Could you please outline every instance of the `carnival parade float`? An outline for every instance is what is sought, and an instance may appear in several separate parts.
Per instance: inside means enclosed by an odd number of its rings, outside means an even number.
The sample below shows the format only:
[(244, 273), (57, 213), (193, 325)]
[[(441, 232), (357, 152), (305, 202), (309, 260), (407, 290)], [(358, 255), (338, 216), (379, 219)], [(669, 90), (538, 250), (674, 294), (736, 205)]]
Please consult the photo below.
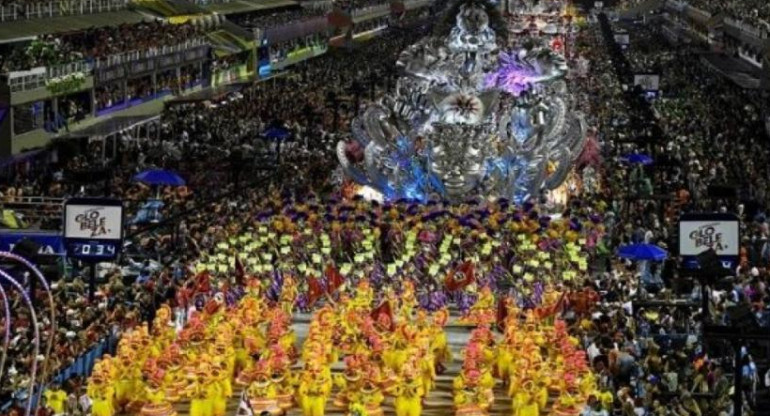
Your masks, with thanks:
[(402, 72), (394, 92), (368, 108), (352, 124), (352, 140), (338, 143), (337, 154), (345, 174), (362, 187), (375, 190), (385, 201), (406, 198), (424, 201), (433, 198), (460, 201), (474, 197), (506, 198), (519, 203), (561, 186), (582, 150), (585, 138), (583, 115), (577, 110), (564, 81), (569, 69), (564, 58), (565, 44), (572, 30), (568, 20), (543, 23), (541, 29), (533, 18), (526, 37), (519, 36), (523, 29), (512, 23), (510, 38), (507, 25), (490, 26), (490, 13), (495, 11), (487, 2), (463, 2), (447, 15), (456, 22), (449, 30), (421, 40), (404, 50), (396, 63)]

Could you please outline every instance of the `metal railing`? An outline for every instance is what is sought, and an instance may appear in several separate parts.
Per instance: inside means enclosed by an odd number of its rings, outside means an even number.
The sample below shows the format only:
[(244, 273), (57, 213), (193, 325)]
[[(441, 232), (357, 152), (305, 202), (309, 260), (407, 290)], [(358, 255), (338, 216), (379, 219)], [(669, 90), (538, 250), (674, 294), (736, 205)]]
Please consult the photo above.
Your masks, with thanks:
[(197, 38), (180, 43), (176, 45), (165, 46), (158, 48), (151, 48), (141, 51), (137, 50), (109, 56), (97, 59), (94, 66), (97, 69), (107, 68), (128, 63), (135, 62), (151, 58), (170, 54), (183, 51), (202, 46), (207, 45), (208, 41), (204, 38)]
[(29, 206), (38, 206), (43, 204), (50, 205), (59, 205), (63, 206), (64, 202), (64, 198), (60, 198), (47, 196), (19, 196), (13, 197), (13, 201), (1, 201), (2, 203), (7, 204), (17, 204)]
[(407, 9), (412, 9), (425, 6), (431, 4), (433, 0), (411, 0), (403, 2), (406, 8)]
[(64, 202), (64, 198), (58, 198), (42, 196), (23, 196), (21, 197), (15, 197), (9, 200), (0, 201), (0, 205), (4, 209), (9, 209), (22, 216), (25, 227), (40, 228), (45, 224), (51, 224), (51, 222), (61, 218), (63, 212)]
[(678, 12), (682, 11), (686, 8), (687, 4), (683, 1), (667, 0), (665, 5), (667, 9), (674, 10)]
[(27, 4), (13, 4), (0, 6), (0, 22), (5, 22), (64, 16), (92, 14), (122, 10), (126, 8), (130, 0), (58, 0), (60, 1), (34, 2)]
[(215, 4), (223, 4), (230, 3), (237, 0), (188, 0), (195, 4), (201, 6), (207, 6)]
[(713, 14), (708, 11), (704, 10), (692, 5), (689, 5), (689, 11), (700, 16), (705, 20), (707, 20), (711, 18)]
[(768, 32), (765, 30), (743, 21), (741, 21), (731, 18), (726, 17), (724, 20), (724, 24), (730, 25), (739, 29), (744, 32), (749, 34), (759, 39), (768, 39)]
[(83, 73), (87, 75), (91, 74), (93, 67), (92, 63), (84, 61), (81, 61), (49, 67), (41, 67), (36, 70), (12, 72), (7, 75), (7, 81), (11, 92), (20, 92), (45, 87), (47, 81), (54, 78), (76, 73)]
[(352, 17), (367, 16), (365, 15), (385, 13), (390, 11), (390, 4), (381, 4), (379, 5), (372, 6), (356, 9), (350, 13)]
[(93, 61), (79, 61), (55, 66), (34, 68), (26, 71), (16, 71), (3, 75), (3, 79), (9, 87), (11, 92), (20, 92), (45, 87), (47, 82), (51, 79), (77, 73), (82, 73), (86, 75), (91, 75), (94, 69), (101, 69), (144, 60), (150, 58), (167, 55), (188, 50), (209, 44), (204, 37), (187, 41), (180, 44), (147, 49), (142, 51), (134, 51), (112, 55)]

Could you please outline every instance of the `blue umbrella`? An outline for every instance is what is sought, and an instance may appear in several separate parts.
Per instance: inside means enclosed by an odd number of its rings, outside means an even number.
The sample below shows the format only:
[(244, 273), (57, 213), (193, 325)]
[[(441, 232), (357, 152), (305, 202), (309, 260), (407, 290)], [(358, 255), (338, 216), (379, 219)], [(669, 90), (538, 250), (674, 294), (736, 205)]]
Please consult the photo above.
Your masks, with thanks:
[(618, 249), (618, 256), (621, 258), (633, 260), (644, 260), (663, 261), (668, 255), (667, 251), (653, 244), (631, 244), (629, 245), (623, 246)]
[(635, 164), (648, 165), (652, 164), (653, 160), (650, 156), (643, 154), (631, 154), (620, 158), (627, 163)]
[(183, 186), (186, 183), (184, 179), (180, 177), (176, 172), (159, 169), (149, 169), (138, 174), (133, 177), (134, 181), (140, 182), (151, 185)]
[(267, 139), (283, 141), (289, 139), (291, 136), (291, 132), (286, 129), (282, 127), (271, 127), (263, 132), (263, 137), (267, 138)]

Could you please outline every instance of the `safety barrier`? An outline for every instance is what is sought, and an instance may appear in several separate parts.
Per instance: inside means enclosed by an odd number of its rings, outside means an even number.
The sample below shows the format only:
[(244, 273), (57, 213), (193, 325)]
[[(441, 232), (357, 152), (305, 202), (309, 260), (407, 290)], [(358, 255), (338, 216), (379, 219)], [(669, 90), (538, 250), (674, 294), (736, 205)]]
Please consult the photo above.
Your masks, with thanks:
[(0, 6), (0, 22), (4, 22), (63, 16), (82, 15), (116, 11), (125, 9), (130, 0), (64, 0), (62, 1), (34, 2), (27, 4), (17, 4)]
[(119, 54), (111, 55), (107, 57), (98, 59), (95, 63), (95, 68), (99, 69), (111, 67), (128, 63), (141, 61), (149, 58), (166, 55), (187, 50), (209, 44), (205, 38), (197, 38), (180, 43), (175, 45), (165, 46), (158, 48), (151, 48), (144, 50), (138, 50)]
[(5, 76), (11, 92), (20, 92), (45, 87), (47, 82), (55, 78), (60, 78), (69, 75), (79, 73), (89, 76), (93, 69), (93, 64), (86, 61), (79, 61), (65, 64), (47, 67), (39, 67), (24, 71), (14, 71), (9, 73)]

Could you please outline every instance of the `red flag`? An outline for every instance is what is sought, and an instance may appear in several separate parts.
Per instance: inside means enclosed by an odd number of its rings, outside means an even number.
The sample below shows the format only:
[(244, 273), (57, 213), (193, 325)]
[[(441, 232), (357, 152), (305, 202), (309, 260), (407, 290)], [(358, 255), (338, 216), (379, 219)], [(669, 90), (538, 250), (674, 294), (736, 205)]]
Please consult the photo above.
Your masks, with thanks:
[(474, 270), (473, 264), (469, 261), (466, 261), (458, 267), (450, 272), (445, 279), (445, 286), (450, 291), (454, 291), (462, 289), (466, 287), (475, 281)]
[(213, 315), (217, 313), (225, 303), (224, 295), (222, 293), (218, 293), (212, 297), (208, 300), (204, 306), (205, 312), (209, 315)]
[(325, 273), (328, 283), (328, 292), (331, 294), (344, 284), (344, 278), (334, 266), (333, 264), (329, 263), (326, 268)]
[(536, 309), (536, 315), (542, 319), (551, 317), (558, 314), (562, 312), (567, 303), (567, 299), (566, 292), (563, 292), (559, 298), (554, 304), (544, 307)]
[(507, 304), (508, 298), (504, 297), (500, 297), (498, 302), (497, 313), (497, 326), (501, 331), (505, 331), (505, 321), (508, 315), (508, 309)]
[(240, 258), (240, 256), (236, 255), (235, 258), (235, 265), (234, 263), (235, 272), (236, 284), (241, 285), (245, 276), (245, 268)]
[(378, 327), (391, 331), (395, 330), (395, 324), (393, 320), (393, 316), (391, 307), (389, 301), (383, 301), (377, 308), (372, 311), (370, 315), (373, 320)]
[(308, 288), (308, 306), (313, 306), (316, 302), (323, 294), (323, 290), (320, 283), (316, 278), (311, 276), (307, 278)]
[(202, 293), (206, 294), (211, 291), (210, 278), (210, 273), (206, 270), (195, 276), (195, 283), (194, 294)]

